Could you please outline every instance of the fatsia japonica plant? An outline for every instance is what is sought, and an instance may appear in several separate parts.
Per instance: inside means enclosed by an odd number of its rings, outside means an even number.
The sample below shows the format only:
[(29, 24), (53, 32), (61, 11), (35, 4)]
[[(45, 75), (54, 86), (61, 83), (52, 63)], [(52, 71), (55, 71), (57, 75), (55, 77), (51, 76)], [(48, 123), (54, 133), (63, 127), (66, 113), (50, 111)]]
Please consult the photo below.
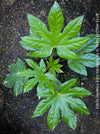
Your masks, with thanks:
[(78, 73), (87, 76), (87, 72), (86, 67), (95, 67), (100, 64), (100, 62), (96, 65), (96, 58), (100, 61), (99, 57), (91, 52), (96, 49), (98, 45), (96, 42), (96, 36), (98, 35), (92, 34), (85, 37), (80, 37), (80, 33), (79, 33), (83, 19), (83, 16), (80, 16), (73, 20), (69, 22), (62, 32), (61, 31), (63, 27), (64, 21), (62, 11), (60, 7), (56, 1), (50, 11), (48, 16), (48, 20), (49, 30), (47, 28), (45, 24), (41, 20), (34, 16), (29, 14), (27, 15), (30, 28), (30, 32), (28, 36), (22, 37), (20, 43), (22, 47), (29, 51), (26, 56), (37, 58), (40, 58), (40, 62), (39, 64), (31, 58), (25, 59), (30, 68), (25, 70), (25, 66), (22, 60), (18, 59), (16, 64), (12, 63), (9, 67), (10, 74), (7, 75), (4, 82), (4, 85), (9, 88), (13, 88), (16, 96), (22, 93), (28, 92), (36, 86), (38, 99), (41, 99), (34, 112), (33, 117), (34, 118), (42, 115), (49, 109), (47, 120), (48, 125), (50, 130), (54, 130), (58, 123), (61, 115), (63, 121), (69, 126), (74, 129), (76, 128), (77, 124), (77, 119), (76, 115), (74, 111), (84, 114), (89, 114), (89, 111), (86, 106), (84, 102), (80, 99), (85, 97), (91, 95), (91, 92), (84, 88), (80, 87), (76, 87), (75, 84), (77, 82), (77, 78), (66, 81), (62, 83), (58, 77), (58, 73), (63, 73), (62, 69), (61, 69), (63, 65), (59, 64), (61, 58), (67, 61), (69, 68)]

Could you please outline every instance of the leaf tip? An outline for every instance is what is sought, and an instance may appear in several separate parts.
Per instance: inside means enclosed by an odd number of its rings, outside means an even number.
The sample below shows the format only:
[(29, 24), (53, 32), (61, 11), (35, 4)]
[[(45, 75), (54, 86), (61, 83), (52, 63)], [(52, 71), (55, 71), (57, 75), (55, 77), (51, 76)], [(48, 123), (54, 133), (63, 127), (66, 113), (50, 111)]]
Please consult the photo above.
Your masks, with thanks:
[(4, 81), (4, 84), (8, 83), (8, 81)]
[(53, 128), (49, 127), (52, 132), (55, 128), (56, 127), (51, 127)]
[(17, 97), (19, 94), (16, 92), (13, 94)]
[(24, 85), (24, 89), (23, 93), (24, 93), (28, 92), (29, 90), (27, 92), (27, 87), (25, 86)]
[(35, 115), (33, 114), (32, 118), (35, 118)]
[(84, 19), (84, 15), (82, 15), (80, 17), (82, 21)]
[(92, 94), (89, 90), (88, 93), (89, 96), (92, 95)]
[(87, 111), (86, 115), (89, 115), (90, 113), (91, 112)]
[(83, 16), (79, 16), (79, 17), (75, 19), (78, 19), (81, 25), (84, 17), (84, 15), (81, 15)]
[(58, 4), (56, 0), (54, 3), (54, 6), (58, 6)]
[(26, 63), (27, 62), (31, 59), (25, 59)]
[(27, 91), (24, 87), (24, 91), (22, 92), (26, 93)]
[(77, 126), (71, 126), (72, 129), (75, 130)]
[(28, 19), (31, 15), (32, 14), (28, 14), (27, 12), (27, 17)]

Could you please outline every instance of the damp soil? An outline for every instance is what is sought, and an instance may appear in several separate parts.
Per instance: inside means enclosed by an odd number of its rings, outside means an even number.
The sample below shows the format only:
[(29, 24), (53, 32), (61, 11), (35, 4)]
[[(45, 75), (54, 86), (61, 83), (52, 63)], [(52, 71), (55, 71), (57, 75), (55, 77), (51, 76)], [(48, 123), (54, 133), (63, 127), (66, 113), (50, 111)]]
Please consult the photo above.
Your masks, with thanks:
[[(68, 68), (66, 61), (62, 62), (64, 65), (62, 69), (65, 72), (59, 76), (63, 82), (70, 78), (81, 78), (78, 84), (84, 87), (92, 92), (92, 95), (83, 99), (87, 105), (90, 111), (90, 115), (85, 115), (77, 114), (78, 120), (78, 125), (76, 130), (73, 130), (70, 128), (60, 119), (58, 126), (51, 132), (48, 127), (46, 117), (47, 117), (47, 113), (40, 117), (33, 119), (32, 116), (37, 105), (39, 101), (36, 95), (36, 90), (35, 88), (28, 93), (22, 94), (17, 97), (13, 96), (13, 90), (5, 87), (3, 83), (5, 76), (9, 73), (8, 68), (9, 64), (16, 62), (17, 58), (24, 60), (26, 56), (27, 51), (22, 48), (19, 43), (21, 37), (29, 34), (29, 27), (27, 19), (27, 13), (34, 15), (39, 18), (47, 24), (47, 17), (50, 9), (54, 2), (54, 0), (0, 0), (0, 32), (1, 30), (0, 39), (0, 134), (99, 134), (100, 130), (100, 120), (99, 109), (96, 109), (96, 78), (95, 80), (96, 69), (92, 68), (88, 69), (88, 77), (84, 77), (77, 74)], [(65, 21), (64, 26), (71, 20), (81, 15), (84, 15), (84, 20), (82, 26), (81, 32), (81, 36), (85, 36), (89, 34), (95, 34), (96, 22), (96, 13), (99, 13), (99, 1), (87, 0), (57, 0), (62, 9), (64, 16)], [(37, 57), (36, 61), (40, 61)]]

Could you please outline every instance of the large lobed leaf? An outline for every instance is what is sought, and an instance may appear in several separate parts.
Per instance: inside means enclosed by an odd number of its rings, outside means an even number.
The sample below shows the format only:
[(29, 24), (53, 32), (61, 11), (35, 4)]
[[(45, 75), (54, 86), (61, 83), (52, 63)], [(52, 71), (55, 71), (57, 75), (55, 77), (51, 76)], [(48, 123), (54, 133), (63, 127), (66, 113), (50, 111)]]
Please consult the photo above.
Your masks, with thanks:
[(15, 95), (16, 96), (22, 93), (23, 89), (23, 87), (25, 84), (27, 80), (27, 78), (24, 78), (20, 76), (16, 75), (16, 73), (20, 72), (20, 71), (25, 69), (25, 66), (22, 60), (18, 59), (15, 65), (14, 63), (9, 66), (9, 70), (11, 74), (8, 74), (5, 79), (4, 81), (4, 85), (9, 88), (12, 88), (13, 86), (13, 91)]
[(88, 37), (79, 37), (73, 38), (80, 30), (81, 29), (81, 25), (83, 18), (83, 16), (78, 17), (70, 22), (68, 24), (65, 28), (61, 34), (61, 31), (63, 26), (64, 20), (62, 12), (60, 6), (55, 2), (50, 11), (48, 17), (48, 22), (50, 31), (49, 32), (45, 24), (39, 19), (32, 15), (28, 14), (28, 20), (31, 31), (31, 34), (28, 36), (23, 37), (20, 39), (22, 39), (21, 43), (22, 47), (23, 47), (28, 50), (31, 50), (31, 52), (27, 53), (27, 56), (38, 57), (46, 57), (50, 56), (55, 48), (56, 48), (57, 52), (58, 55), (63, 58), (68, 59), (78, 59), (78, 58), (77, 54), (73, 51), (71, 50), (76, 49), (77, 49), (83, 46), (89, 39)]
[(83, 75), (87, 75), (87, 72), (86, 67), (95, 67), (99, 65), (100, 65), (100, 57), (97, 55), (92, 53), (88, 53), (91, 52), (96, 49), (96, 48), (99, 44), (99, 42), (96, 42), (96, 36), (95, 34), (91, 34), (91, 35), (86, 36), (90, 38), (88, 42), (81, 47), (79, 49), (75, 50), (75, 52), (78, 56), (78, 59), (73, 60), (72, 58), (72, 60), (68, 60), (68, 66), (74, 71)]
[[(53, 81), (57, 81), (56, 77), (52, 74), (49, 72), (46, 73), (45, 70), (46, 72), (46, 66), (44, 61), (43, 60), (42, 58), (39, 65), (34, 61), (31, 59), (26, 59), (27, 64), (31, 67), (32, 69), (26, 69), (23, 70), (17, 73), (17, 75), (25, 78), (32, 78), (30, 79), (26, 82), (26, 83), (24, 87), (24, 92), (27, 92), (35, 87), (37, 83), (42, 84), (46, 83), (46, 85), (50, 87), (51, 85), (51, 80)], [(31, 70), (33, 69), (34, 69), (35, 70)]]
[(78, 97), (82, 98), (91, 95), (90, 91), (89, 91), (85, 89), (80, 87), (77, 87), (71, 88), (75, 85), (76, 79), (72, 79), (62, 84), (60, 84), (59, 88), (59, 92), (51, 92), (51, 90), (47, 89), (45, 89), (41, 86), (39, 84), (38, 91), (39, 89), (39, 94), (36, 94), (41, 98), (45, 98), (44, 100), (40, 101), (38, 105), (35, 110), (33, 117), (34, 118), (44, 114), (49, 108), (50, 108), (47, 119), (48, 125), (51, 130), (55, 130), (54, 129), (57, 125), (59, 121), (60, 116), (60, 112), (61, 110), (61, 115), (64, 122), (69, 126), (74, 129), (76, 128), (77, 124), (77, 118), (73, 110), (83, 114), (89, 114), (89, 111), (86, 106), (84, 102), (81, 100), (74, 97)]

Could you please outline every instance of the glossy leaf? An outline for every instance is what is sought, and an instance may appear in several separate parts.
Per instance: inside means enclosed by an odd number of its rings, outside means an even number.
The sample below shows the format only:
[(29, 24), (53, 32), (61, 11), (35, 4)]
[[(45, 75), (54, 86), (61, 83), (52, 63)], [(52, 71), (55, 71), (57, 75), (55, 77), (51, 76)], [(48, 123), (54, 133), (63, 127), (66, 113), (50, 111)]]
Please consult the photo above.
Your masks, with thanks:
[(40, 67), (38, 65), (34, 60), (30, 59), (26, 59), (27, 64), (32, 68), (36, 70)]
[[(48, 57), (52, 54), (54, 49), (58, 50), (57, 51), (56, 53), (62, 58), (69, 59), (78, 59), (78, 57), (74, 50), (73, 52), (72, 50), (77, 49), (83, 46), (88, 40), (88, 38), (86, 37), (75, 37), (76, 34), (79, 33), (81, 27), (82, 19), (83, 21), (83, 16), (78, 17), (70, 22), (68, 24), (65, 28), (62, 33), (60, 33), (63, 26), (64, 21), (62, 12), (60, 7), (56, 1), (53, 6), (52, 6), (48, 16), (48, 23), (50, 30), (49, 32), (46, 26), (41, 20), (36, 17), (29, 14), (26, 16), (28, 16), (28, 20), (31, 31), (30, 35), (21, 38), (24, 43), (27, 43), (23, 45), (22, 46), (28, 49), (33, 50), (31, 49), (33, 46), (34, 50), (32, 51), (27, 53), (27, 56), (43, 58)], [(60, 72), (59, 68), (58, 70), (57, 68), (58, 72)], [(27, 47), (28, 45), (29, 47), (29, 48)], [(32, 33), (33, 31), (33, 35)]]
[[(61, 91), (62, 93), (68, 93), (68, 96), (80, 97), (81, 98), (91, 95), (91, 93), (87, 90), (84, 88), (77, 87), (73, 88), (69, 88), (64, 92), (64, 90)], [(66, 89), (65, 87), (64, 89)], [(61, 88), (60, 87), (60, 89), (61, 89)]]
[(25, 43), (26, 42), (21, 41), (19, 42), (22, 47), (27, 50), (35, 51), (37, 49), (35, 48), (30, 46)]
[(36, 73), (34, 70), (29, 69), (25, 69), (17, 73), (17, 75), (27, 78), (33, 77)]
[(50, 45), (46, 46), (45, 46), (38, 50), (34, 52), (29, 52), (28, 51), (27, 56), (35, 57), (44, 58), (50, 56), (52, 53), (53, 47)]
[(52, 105), (49, 111), (47, 119), (48, 127), (49, 125), (50, 130), (54, 130), (54, 129), (57, 125), (59, 121), (60, 117), (60, 110), (59, 105), (58, 101), (59, 103), (58, 99), (60, 98), (56, 97), (52, 103)]
[(93, 51), (98, 45), (96, 42), (96, 35), (94, 34), (86, 36), (90, 38), (88, 42), (81, 47), (79, 49), (75, 50), (75, 52), (78, 56), (78, 59), (73, 60), (72, 58), (72, 60), (68, 60), (68, 66), (74, 71), (83, 75), (87, 75), (87, 72), (86, 67), (97, 67), (95, 66), (100, 65), (100, 57), (92, 53), (87, 53)]
[(67, 40), (73, 37), (80, 31), (82, 22), (83, 20), (83, 16), (80, 16), (75, 19), (69, 22), (63, 31), (60, 38), (65, 40), (66, 39)]
[(28, 78), (24, 78), (22, 77), (17, 75), (16, 73), (17, 73), (22, 70), (26, 68), (25, 67), (24, 64), (22, 60), (18, 59), (15, 65), (14, 63), (9, 66), (9, 70), (11, 73), (12, 74), (8, 74), (5, 79), (4, 81), (4, 85), (9, 88), (12, 88), (13, 86), (13, 91), (15, 95), (16, 96), (22, 93), (24, 84), (26, 83), (27, 79)]
[(34, 88), (38, 81), (38, 78), (33, 78), (29, 80), (28, 80), (25, 85), (24, 88), (24, 92), (28, 92), (30, 90)]
[(71, 51), (65, 46), (59, 46), (58, 48), (57, 46), (57, 51), (58, 55), (62, 58), (69, 59), (78, 59), (78, 56), (74, 53), (76, 52)]
[[(50, 130), (54, 130), (54, 129), (57, 125), (59, 121), (60, 116), (60, 112), (61, 110), (61, 115), (64, 122), (69, 126), (74, 129), (76, 128), (77, 124), (77, 118), (73, 110), (77, 111), (83, 114), (89, 114), (89, 111), (86, 106), (84, 102), (81, 100), (77, 98), (73, 98), (76, 97), (82, 97), (80, 98), (91, 95), (91, 93), (87, 90), (83, 88), (79, 87), (70, 88), (75, 85), (76, 79), (72, 79), (60, 85), (60, 86), (57, 93), (55, 89), (55, 92), (54, 93), (49, 90), (45, 88), (41, 91), (43, 91), (43, 93), (41, 92), (39, 96), (41, 96), (41, 98), (47, 98), (39, 102), (38, 106), (37, 106), (35, 111), (33, 117), (37, 117), (44, 114), (49, 108), (50, 108), (47, 119), (48, 125), (50, 129)], [(70, 105), (72, 108), (72, 109), (68, 106)], [(41, 87), (42, 86), (38, 87), (41, 88)], [(53, 87), (55, 88), (55, 86)]]
[(24, 92), (28, 92), (30, 90), (34, 88), (37, 83), (42, 84), (46, 83), (48, 86), (48, 83), (50, 87), (51, 86), (53, 85), (49, 84), (51, 80), (53, 81), (57, 81), (56, 77), (52, 74), (48, 72), (46, 73), (45, 74), (46, 68), (46, 66), (42, 58), (42, 60), (41, 60), (39, 65), (34, 61), (31, 59), (26, 59), (26, 61), (30, 67), (34, 69), (35, 70), (29, 69), (25, 69), (17, 73), (18, 76), (23, 76), (21, 77), (29, 78), (34, 77), (32, 79), (28, 80), (24, 87)]
[(66, 46), (67, 49), (72, 49), (70, 50), (77, 49), (85, 44), (89, 39), (90, 38), (84, 37), (75, 37), (77, 38), (72, 38), (72, 39), (65, 41), (67, 40), (63, 40), (58, 43), (58, 46)]
[[(52, 90), (46, 89), (46, 87), (45, 87), (43, 83), (43, 85), (39, 84), (38, 83), (37, 90), (37, 96), (40, 98), (47, 98), (49, 95), (49, 97), (52, 96)], [(50, 87), (50, 86), (49, 85), (49, 87)], [(54, 90), (54, 89), (53, 88), (53, 90)]]
[(100, 57), (92, 53), (87, 53), (89, 54), (85, 54), (79, 55), (79, 60), (82, 60), (80, 61), (84, 66), (91, 67), (96, 67), (96, 59), (98, 58), (99, 61), (98, 66), (100, 63)]
[(70, 104), (73, 110), (74, 110), (80, 113), (85, 114), (89, 114), (89, 111), (83, 101), (77, 98), (69, 98), (65, 101), (69, 102), (67, 103)]
[(61, 29), (62, 29), (64, 21), (62, 12), (60, 6), (56, 3), (58, 2), (55, 2), (51, 9), (49, 13), (48, 20), (49, 27), (51, 32), (57, 33), (55, 32), (60, 33)]
[(31, 28), (30, 27), (30, 31), (29, 35), (31, 36), (35, 36), (39, 38), (39, 36), (38, 36), (33, 32)]
[(44, 61), (43, 60), (42, 58), (40, 62), (40, 67), (43, 74), (46, 70), (46, 66)]
[(74, 62), (71, 60), (68, 61), (68, 66), (74, 71), (83, 75), (86, 75), (87, 77), (87, 71), (84, 65), (80, 64), (80, 62), (75, 62), (74, 60)]
[[(87, 43), (86, 43), (75, 52), (82, 53), (84, 53), (91, 52), (96, 49), (96, 48), (99, 44), (99, 42), (96, 42), (96, 37), (97, 39), (96, 34), (92, 34), (85, 36), (89, 38), (89, 39)], [(100, 37), (100, 36), (98, 37), (99, 39)]]
[(30, 27), (33, 32), (40, 37), (44, 37), (42, 38), (46, 37), (44, 38), (48, 39), (48, 31), (46, 26), (41, 20), (36, 17), (32, 15), (28, 14), (27, 16)]
[(43, 114), (47, 111), (50, 106), (52, 101), (54, 98), (54, 96), (51, 97), (46, 99), (39, 102), (38, 106), (37, 106), (35, 111), (33, 117), (37, 117)]
[(65, 102), (62, 97), (62, 100), (61, 103), (62, 101), (61, 106), (61, 114), (63, 121), (67, 124), (69, 124), (67, 125), (74, 129), (77, 127), (77, 118), (75, 114), (69, 107)]
[(37, 38), (39, 37), (33, 36), (23, 36), (25, 37), (21, 37), (22, 41), (25, 43), (29, 46), (35, 48), (39, 47), (39, 44), (42, 43), (41, 39)]
[(18, 79), (20, 80), (17, 79), (14, 86), (13, 91), (15, 95), (16, 96), (22, 93), (22, 91), (23, 87), (26, 82), (25, 80), (23, 83), (23, 79)]
[(74, 86), (77, 80), (78, 79), (72, 79), (70, 80), (65, 82), (61, 85), (60, 90), (61, 93), (66, 93), (68, 89), (69, 89)]
[(12, 88), (14, 85), (16, 81), (17, 77), (15, 74), (8, 74), (5, 79), (4, 81), (4, 85), (9, 88)]
[(48, 72), (44, 74), (46, 75), (45, 76), (49, 78), (51, 80), (56, 81), (57, 80), (55, 76), (52, 74)]

